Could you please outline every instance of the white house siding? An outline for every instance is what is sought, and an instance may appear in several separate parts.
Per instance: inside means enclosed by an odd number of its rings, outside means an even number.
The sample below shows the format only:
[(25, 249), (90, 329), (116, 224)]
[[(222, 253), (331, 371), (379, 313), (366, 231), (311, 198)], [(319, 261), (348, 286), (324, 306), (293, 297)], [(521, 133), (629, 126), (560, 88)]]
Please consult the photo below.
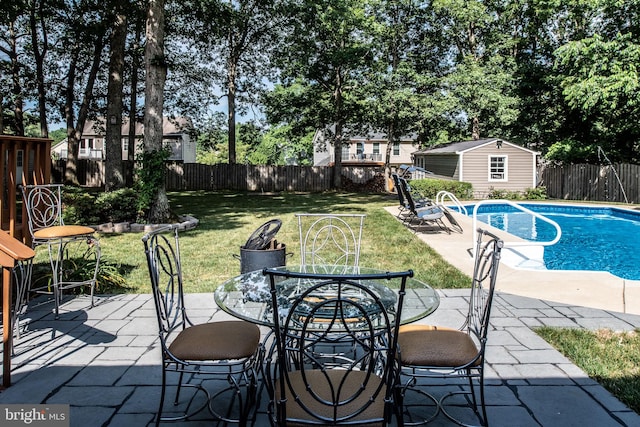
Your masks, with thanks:
[[(475, 193), (487, 193), (493, 189), (516, 191), (522, 191), (536, 186), (536, 179), (535, 154), (509, 144), (503, 144), (502, 148), (498, 149), (492, 144), (465, 151), (461, 156), (462, 173), (459, 179), (466, 182), (471, 182)], [(507, 181), (491, 181), (489, 174), (489, 160), (490, 156), (505, 156), (507, 160)]]

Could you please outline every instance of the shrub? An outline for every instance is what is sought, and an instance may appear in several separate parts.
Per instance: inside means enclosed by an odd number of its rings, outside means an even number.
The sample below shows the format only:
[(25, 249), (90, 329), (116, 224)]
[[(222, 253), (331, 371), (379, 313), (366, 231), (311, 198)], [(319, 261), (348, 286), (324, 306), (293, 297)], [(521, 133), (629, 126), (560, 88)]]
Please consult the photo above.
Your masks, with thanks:
[(525, 191), (524, 195), (525, 199), (530, 200), (542, 200), (547, 199), (546, 191), (546, 187), (542, 186), (541, 187), (531, 188), (527, 188)]
[(63, 219), (66, 224), (99, 224), (109, 222), (117, 222), (132, 221), (136, 219), (137, 213), (138, 194), (132, 189), (122, 189), (110, 192), (93, 193), (79, 187), (65, 186), (63, 193)]
[(96, 199), (96, 207), (102, 214), (102, 222), (116, 222), (132, 221), (136, 219), (138, 196), (134, 189), (126, 188), (108, 192), (100, 193)]
[(95, 200), (95, 196), (79, 187), (65, 186), (63, 190), (62, 202), (63, 204), (63, 219), (66, 224), (96, 224), (102, 222), (100, 219), (100, 212), (96, 209)]
[(443, 191), (447, 191), (455, 195), (459, 199), (468, 199), (472, 198), (472, 184), (465, 182), (450, 180), (428, 178), (424, 179), (412, 180), (410, 184), (412, 189), (420, 193), (429, 198), (435, 198), (438, 192)]
[(541, 200), (546, 199), (546, 187), (538, 187), (536, 188), (528, 188), (523, 191), (517, 191), (501, 189), (497, 189), (491, 188), (488, 197), (490, 199), (522, 200)]

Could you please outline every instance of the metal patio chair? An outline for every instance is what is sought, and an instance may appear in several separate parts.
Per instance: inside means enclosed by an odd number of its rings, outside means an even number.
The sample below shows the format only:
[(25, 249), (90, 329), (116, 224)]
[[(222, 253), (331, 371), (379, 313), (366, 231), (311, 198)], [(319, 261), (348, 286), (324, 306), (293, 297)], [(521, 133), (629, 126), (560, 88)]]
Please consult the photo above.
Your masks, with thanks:
[[(468, 311), (465, 323), (458, 329), (428, 325), (405, 325), (400, 327), (398, 342), (398, 358), (401, 366), (402, 382), (398, 389), (398, 400), (405, 416), (400, 418), (401, 425), (418, 425), (432, 421), (440, 411), (448, 418), (458, 424), (464, 426), (473, 425), (461, 420), (463, 408), (471, 408), (476, 419), (483, 427), (488, 424), (485, 404), (484, 381), (485, 354), (490, 315), (503, 240), (488, 232), (478, 228), (474, 266), (474, 271)], [(461, 402), (448, 402), (454, 396), (464, 396)], [(438, 399), (434, 394), (439, 389), (446, 393)], [(424, 413), (433, 406), (432, 413)]]
[[(177, 227), (168, 226), (146, 234), (142, 239), (144, 245), (157, 317), (162, 358), (162, 386), (156, 422), (185, 420), (206, 408), (219, 421), (245, 426), (252, 406), (256, 399), (256, 368), (260, 358), (260, 331), (257, 325), (245, 321), (237, 320), (193, 324), (189, 318), (185, 307), (178, 231)], [(174, 406), (184, 405), (184, 412), (172, 417), (162, 417), (166, 391), (170, 385), (167, 376), (171, 372), (178, 376)], [(214, 407), (217, 398), (223, 396), (228, 397), (229, 406), (222, 411)], [(204, 381), (194, 382), (203, 378), (214, 380), (220, 386), (211, 394)], [(195, 388), (193, 395), (180, 399), (182, 388)], [(197, 403), (198, 394), (205, 399)]]
[(298, 224), (301, 250), (301, 264), (307, 266), (319, 265), (344, 266), (359, 266), (360, 250), (365, 214), (297, 213)]
[[(94, 292), (98, 275), (101, 252), (99, 240), (95, 236), (95, 230), (91, 227), (79, 225), (65, 225), (63, 219), (62, 192), (63, 184), (47, 184), (45, 185), (22, 185), (23, 203), (23, 211), (28, 215), (28, 225), (32, 249), (41, 246), (47, 246), (52, 273), (50, 283), (39, 285), (31, 284), (29, 291), (41, 293), (53, 294), (55, 303), (55, 314), (58, 318), (63, 290), (84, 286), (90, 286), (91, 306), (94, 307)], [(85, 273), (89, 271), (88, 278)]]
[[(267, 410), (272, 426), (338, 425), (365, 426), (387, 426), (395, 412), (394, 392), (397, 376), (396, 344), (407, 278), (412, 276), (413, 271), (359, 275), (340, 275), (290, 272), (282, 269), (265, 269), (264, 273), (269, 277), (273, 309), (273, 352), (267, 359), (265, 370), (270, 399)], [(390, 307), (369, 283), (375, 281), (398, 290), (397, 300)], [(301, 281), (307, 284), (297, 293), (284, 301), (278, 290), (287, 281)]]

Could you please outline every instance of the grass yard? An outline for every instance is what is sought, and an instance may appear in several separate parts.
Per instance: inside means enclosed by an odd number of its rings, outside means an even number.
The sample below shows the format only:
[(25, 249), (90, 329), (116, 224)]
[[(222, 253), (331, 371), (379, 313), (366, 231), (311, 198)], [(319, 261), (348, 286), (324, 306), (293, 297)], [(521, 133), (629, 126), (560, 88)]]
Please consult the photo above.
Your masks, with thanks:
[[(307, 212), (312, 213), (366, 213), (361, 248), (360, 265), (391, 270), (414, 269), (416, 277), (437, 288), (464, 288), (470, 286), (470, 279), (449, 264), (386, 211), (383, 207), (397, 205), (397, 197), (388, 195), (339, 193), (303, 194), (286, 194), (270, 195), (196, 191), (169, 194), (171, 208), (177, 215), (192, 215), (200, 221), (196, 229), (181, 233), (181, 252), (186, 292), (212, 292), (219, 283), (240, 273), (240, 261), (232, 255), (240, 253), (240, 248), (259, 226), (269, 220), (276, 218), (282, 220), (282, 226), (275, 238), (286, 245), (287, 264), (300, 264), (299, 239), (295, 213)], [(119, 292), (150, 293), (146, 262), (141, 238), (144, 233), (124, 233), (120, 234), (100, 234), (100, 239), (104, 263), (118, 267), (126, 280), (126, 289), (98, 289), (97, 292)]]

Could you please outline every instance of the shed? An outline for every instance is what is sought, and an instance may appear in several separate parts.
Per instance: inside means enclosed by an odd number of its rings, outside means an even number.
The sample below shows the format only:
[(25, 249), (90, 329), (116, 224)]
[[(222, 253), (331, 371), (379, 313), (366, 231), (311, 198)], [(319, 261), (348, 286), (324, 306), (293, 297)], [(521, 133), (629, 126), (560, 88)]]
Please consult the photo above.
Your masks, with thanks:
[(447, 176), (459, 181), (470, 182), (473, 186), (474, 194), (479, 197), (483, 197), (492, 190), (524, 191), (529, 188), (535, 188), (537, 184), (537, 161), (540, 153), (499, 138), (486, 139), (456, 142), (414, 152), (414, 164), (438, 175)]

